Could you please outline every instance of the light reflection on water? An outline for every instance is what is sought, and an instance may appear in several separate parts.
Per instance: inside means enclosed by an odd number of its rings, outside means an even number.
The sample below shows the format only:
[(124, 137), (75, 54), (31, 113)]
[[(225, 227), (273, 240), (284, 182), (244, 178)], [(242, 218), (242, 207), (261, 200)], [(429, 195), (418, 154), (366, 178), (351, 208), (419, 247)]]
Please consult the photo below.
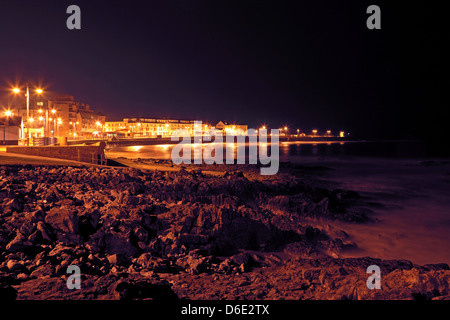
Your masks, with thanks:
[[(342, 153), (341, 147), (345, 144), (342, 142), (327, 142), (317, 141), (315, 142), (281, 142), (279, 146), (280, 161), (295, 161), (296, 157), (310, 155), (338, 155)], [(157, 145), (134, 146), (114, 147), (107, 151), (108, 157), (123, 157), (132, 159), (139, 158), (171, 159), (172, 150), (175, 145), (169, 144), (159, 144)], [(245, 149), (245, 153), (248, 158), (249, 150), (255, 150), (258, 146), (265, 151), (271, 151), (271, 142), (255, 144), (254, 142), (246, 143), (224, 143), (223, 153), (225, 158), (227, 149), (233, 152), (235, 158), (239, 150)], [(191, 146), (191, 154), (194, 154), (194, 149), (200, 147), (200, 143), (193, 143)], [(202, 150), (208, 145), (212, 147), (220, 144), (214, 143), (205, 143), (201, 144)]]
[[(417, 141), (310, 141), (284, 141), (279, 143), (279, 157), (280, 161), (298, 162), (308, 156), (329, 157), (353, 156), (360, 157), (401, 158), (421, 158), (426, 157), (425, 149), (423, 144)], [(132, 159), (141, 158), (170, 159), (175, 144), (160, 144), (158, 145), (144, 145), (134, 146), (114, 147), (107, 151), (107, 157), (124, 157)], [(254, 142), (238, 143), (228, 143), (224, 142), (223, 154), (226, 155), (226, 150), (232, 151), (235, 158), (238, 151), (245, 148), (245, 154), (248, 156), (249, 151), (258, 146)], [(213, 142), (200, 144), (198, 143), (191, 144), (191, 154), (193, 154), (194, 148), (197, 149), (201, 146), (203, 150), (208, 145), (212, 147), (218, 144)], [(266, 149), (270, 152), (271, 148), (271, 142), (259, 143), (259, 147)]]

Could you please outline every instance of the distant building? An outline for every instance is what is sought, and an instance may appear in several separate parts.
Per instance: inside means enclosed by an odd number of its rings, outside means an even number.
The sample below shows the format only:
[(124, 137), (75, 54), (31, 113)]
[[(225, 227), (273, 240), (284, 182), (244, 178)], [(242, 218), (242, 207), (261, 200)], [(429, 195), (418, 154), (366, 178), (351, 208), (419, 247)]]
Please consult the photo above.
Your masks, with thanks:
[(220, 121), (215, 125), (214, 129), (219, 130), (226, 134), (240, 134), (240, 133), (244, 134), (248, 131), (248, 127), (247, 125), (237, 124), (231, 124), (225, 121)]
[(39, 98), (30, 99), (29, 118), (27, 122), (27, 112), (25, 102), (11, 109), (13, 114), (23, 119), (25, 128), (25, 136), (27, 130), (30, 137), (52, 137), (65, 136), (70, 139), (77, 138), (90, 138), (95, 136), (97, 132), (102, 131), (105, 123), (105, 115), (93, 111), (88, 104), (75, 101), (74, 97), (70, 95), (55, 95), (47, 99)]
[(0, 145), (17, 145), (20, 137), (20, 132), (21, 118), (16, 116), (7, 116), (1, 113), (0, 118)]
[[(188, 135), (193, 135), (195, 131), (201, 131), (205, 129), (194, 123), (198, 120), (178, 120), (172, 119), (150, 118), (124, 118), (123, 121), (109, 121), (105, 122), (105, 133), (110, 135), (119, 134), (119, 133), (124, 134), (128, 137), (170, 137), (174, 130), (180, 129), (187, 130)], [(207, 124), (203, 124), (207, 128), (211, 128)]]

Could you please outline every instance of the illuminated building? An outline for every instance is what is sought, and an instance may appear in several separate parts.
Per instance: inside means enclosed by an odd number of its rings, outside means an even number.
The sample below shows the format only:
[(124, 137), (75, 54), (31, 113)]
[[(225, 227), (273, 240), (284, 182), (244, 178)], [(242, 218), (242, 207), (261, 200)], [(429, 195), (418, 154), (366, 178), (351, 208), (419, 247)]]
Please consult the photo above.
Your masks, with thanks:
[[(150, 118), (124, 118), (123, 121), (109, 121), (105, 122), (105, 133), (109, 133), (110, 135), (114, 135), (114, 133), (121, 133), (128, 137), (170, 137), (174, 130), (180, 129), (187, 130), (189, 135), (194, 135), (194, 131), (201, 131), (205, 128), (196, 127), (195, 122), (198, 120), (180, 120), (172, 119)], [(206, 124), (207, 128), (211, 127)]]

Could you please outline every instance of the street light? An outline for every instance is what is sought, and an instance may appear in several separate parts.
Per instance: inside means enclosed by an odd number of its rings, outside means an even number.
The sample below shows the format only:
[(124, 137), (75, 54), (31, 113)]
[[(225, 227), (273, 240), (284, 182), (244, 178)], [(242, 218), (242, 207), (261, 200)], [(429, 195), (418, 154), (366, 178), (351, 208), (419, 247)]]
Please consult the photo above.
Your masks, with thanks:
[[(29, 85), (27, 81), (26, 86), (26, 97), (27, 115), (26, 119), (27, 127), (27, 145), (29, 144), (28, 140), (29, 136), (29, 132), (28, 123), (32, 123), (33, 121), (32, 119), (30, 122), (30, 119), (29, 108), (30, 110), (29, 101), (30, 96), (29, 91)], [(12, 89), (13, 93), (17, 94), (21, 92), (21, 89), (17, 87), (16, 87)], [(41, 94), (45, 91), (42, 90), (44, 89), (39, 88), (35, 89), (36, 94), (40, 95)]]
[(12, 116), (12, 112), (10, 110), (6, 110), (8, 111), (5, 111), (5, 116), (8, 117)]

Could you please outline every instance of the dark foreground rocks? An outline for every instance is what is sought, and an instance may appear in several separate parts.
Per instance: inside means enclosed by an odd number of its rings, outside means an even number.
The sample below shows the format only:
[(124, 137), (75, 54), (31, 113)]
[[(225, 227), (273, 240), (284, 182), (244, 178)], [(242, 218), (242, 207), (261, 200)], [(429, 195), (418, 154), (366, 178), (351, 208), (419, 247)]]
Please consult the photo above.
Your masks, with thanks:
[[(314, 228), (306, 223), (306, 218), (363, 222), (370, 218), (367, 212), (355, 209), (360, 195), (350, 191), (314, 187), (291, 175), (279, 176), (275, 179), (248, 180), (242, 172), (227, 172), (222, 176), (206, 176), (200, 170), (172, 172), (148, 171), (125, 168), (35, 166), (0, 166), (0, 296), (9, 299), (175, 299), (182, 298), (205, 299), (337, 299), (444, 298), (449, 296), (449, 271), (447, 265), (417, 266), (405, 261), (385, 261), (365, 259), (337, 259), (342, 251), (355, 246), (344, 232), (331, 232), (327, 229)], [(365, 284), (368, 275), (364, 272), (370, 263), (382, 266), (384, 290), (368, 290)], [(66, 271), (73, 264), (81, 269), (81, 289), (68, 289), (67, 280), (72, 275)], [(403, 282), (401, 289), (397, 284)]]

